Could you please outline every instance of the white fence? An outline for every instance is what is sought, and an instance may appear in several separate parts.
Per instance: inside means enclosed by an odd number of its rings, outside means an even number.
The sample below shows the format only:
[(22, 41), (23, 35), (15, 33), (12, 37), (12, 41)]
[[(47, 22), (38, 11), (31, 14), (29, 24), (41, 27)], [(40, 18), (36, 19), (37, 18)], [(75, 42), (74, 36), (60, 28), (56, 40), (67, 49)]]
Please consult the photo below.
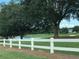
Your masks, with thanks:
[[(12, 48), (12, 46), (18, 46), (19, 50), (20, 49), (23, 47), (30, 47), (33, 52), (34, 48), (46, 49), (50, 50), (51, 55), (53, 52), (54, 54), (54, 50), (66, 51), (70, 51), (79, 52), (79, 48), (75, 48), (63, 47), (56, 47), (54, 46), (54, 42), (79, 42), (79, 39), (52, 39), (54, 38), (48, 39), (37, 39), (31, 38), (33, 39), (28, 39), (24, 40), (18, 39), (19, 40), (15, 39), (6, 39), (0, 40), (2, 42), (0, 44), (3, 44), (4, 47), (7, 45), (11, 46), (9, 47)], [(51, 44), (48, 46), (40, 46), (33, 44), (36, 42), (49, 42)], [(22, 40), (23, 41), (26, 42), (24, 41), (31, 42), (31, 44), (22, 44)], [(12, 43), (14, 42), (19, 42), (17, 43)], [(7, 43), (8, 40), (9, 43)]]

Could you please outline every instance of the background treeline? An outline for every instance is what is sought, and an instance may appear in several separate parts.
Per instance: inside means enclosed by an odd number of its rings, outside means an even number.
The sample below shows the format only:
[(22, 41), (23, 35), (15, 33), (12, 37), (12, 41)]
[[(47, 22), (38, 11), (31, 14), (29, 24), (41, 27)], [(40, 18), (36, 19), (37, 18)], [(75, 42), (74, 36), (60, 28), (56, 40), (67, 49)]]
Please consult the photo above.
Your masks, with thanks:
[(69, 33), (79, 33), (79, 26), (74, 26), (73, 28), (69, 28), (65, 27), (60, 29), (60, 33), (66, 34)]
[[(51, 28), (51, 27), (48, 21), (40, 20), (38, 22), (38, 19), (35, 23), (33, 20), (35, 19), (31, 19), (31, 21), (29, 15), (28, 11), (29, 13), (28, 9), (28, 5), (29, 4), (25, 5), (26, 3), (23, 1), (18, 0), (16, 3), (16, 0), (12, 0), (7, 4), (1, 4), (0, 7), (1, 5), (0, 14), (0, 36), (2, 36), (6, 38), (10, 37), (19, 36), (17, 35), (21, 36), (22, 39), (23, 35), (29, 34), (32, 33), (47, 33), (45, 32), (50, 33), (51, 31), (50, 32)], [(29, 3), (29, 1), (26, 2)]]

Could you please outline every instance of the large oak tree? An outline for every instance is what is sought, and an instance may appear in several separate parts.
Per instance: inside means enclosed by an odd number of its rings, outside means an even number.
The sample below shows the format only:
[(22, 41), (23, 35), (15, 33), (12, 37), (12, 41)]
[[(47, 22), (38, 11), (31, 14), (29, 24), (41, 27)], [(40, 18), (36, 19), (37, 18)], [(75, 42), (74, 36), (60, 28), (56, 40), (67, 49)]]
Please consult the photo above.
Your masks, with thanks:
[(70, 20), (68, 19), (72, 14), (72, 17), (77, 18), (78, 18), (79, 14), (79, 0), (22, 0), (24, 1), (23, 4), (25, 7), (24, 9), (27, 11), (25, 11), (27, 15), (26, 14), (27, 18), (28, 16), (29, 22), (35, 23), (33, 22), (39, 21), (48, 20), (49, 23), (53, 25), (50, 27), (54, 28), (52, 29), (54, 33), (54, 36), (55, 38), (58, 37), (59, 32), (59, 28), (60, 22), (64, 19)]

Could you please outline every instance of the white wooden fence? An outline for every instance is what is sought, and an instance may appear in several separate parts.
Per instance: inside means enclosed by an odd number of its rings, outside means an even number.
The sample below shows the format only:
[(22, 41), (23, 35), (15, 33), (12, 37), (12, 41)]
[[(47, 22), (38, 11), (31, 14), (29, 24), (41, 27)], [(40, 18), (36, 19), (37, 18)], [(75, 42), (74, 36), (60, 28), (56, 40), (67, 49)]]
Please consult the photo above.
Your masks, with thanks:
[[(33, 39), (25, 39), (27, 40), (23, 39), (24, 40), (18, 39), (19, 40), (15, 39), (6, 39), (0, 40), (2, 42), (0, 44), (3, 44), (4, 47), (7, 45), (11, 46), (9, 47), (12, 48), (12, 46), (18, 46), (19, 50), (20, 49), (23, 47), (30, 47), (33, 52), (34, 48), (46, 49), (50, 50), (51, 55), (53, 52), (54, 54), (54, 50), (66, 51), (70, 51), (79, 52), (79, 48), (75, 48), (63, 47), (56, 47), (54, 46), (54, 42), (79, 42), (79, 39), (52, 39), (54, 38), (48, 39), (37, 39), (31, 38)], [(49, 42), (51, 44), (48, 46), (39, 46), (34, 44), (34, 42)], [(23, 41), (27, 41), (32, 43), (29, 45), (20, 43)], [(19, 42), (17, 43), (12, 43), (14, 42)], [(6, 42), (9, 41), (9, 43)]]

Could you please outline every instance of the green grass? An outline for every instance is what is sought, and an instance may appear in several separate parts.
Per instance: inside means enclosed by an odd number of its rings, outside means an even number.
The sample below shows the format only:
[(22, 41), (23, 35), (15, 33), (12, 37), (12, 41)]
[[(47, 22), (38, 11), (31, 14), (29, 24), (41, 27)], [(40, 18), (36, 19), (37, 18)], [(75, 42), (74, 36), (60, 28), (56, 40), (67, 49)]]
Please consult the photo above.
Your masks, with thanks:
[[(50, 34), (49, 33), (45, 34), (32, 34), (24, 35), (28, 37), (39, 38), (50, 38), (54, 36), (54, 34)], [(70, 33), (66, 34), (59, 34), (60, 37), (66, 37), (77, 38), (75, 37), (79, 38), (79, 33)], [(71, 35), (76, 35), (74, 36), (69, 36)]]
[(79, 36), (79, 33), (69, 33), (67, 34), (61, 34), (58, 36), (67, 36), (72, 35)]
[(55, 53), (66, 54), (68, 55), (79, 56), (79, 52), (75, 52), (69, 51), (55, 51)]
[(29, 37), (38, 38), (48, 38), (53, 37), (53, 34), (29, 34), (25, 36)]
[(54, 44), (56, 45), (54, 46), (64, 47), (68, 47), (79, 48), (79, 42), (74, 43), (76, 42), (58, 42)]
[(0, 47), (0, 59), (47, 59), (45, 58), (34, 56), (28, 55), (28, 53), (26, 54), (22, 52), (10, 51), (6, 51), (8, 50), (2, 49)]

